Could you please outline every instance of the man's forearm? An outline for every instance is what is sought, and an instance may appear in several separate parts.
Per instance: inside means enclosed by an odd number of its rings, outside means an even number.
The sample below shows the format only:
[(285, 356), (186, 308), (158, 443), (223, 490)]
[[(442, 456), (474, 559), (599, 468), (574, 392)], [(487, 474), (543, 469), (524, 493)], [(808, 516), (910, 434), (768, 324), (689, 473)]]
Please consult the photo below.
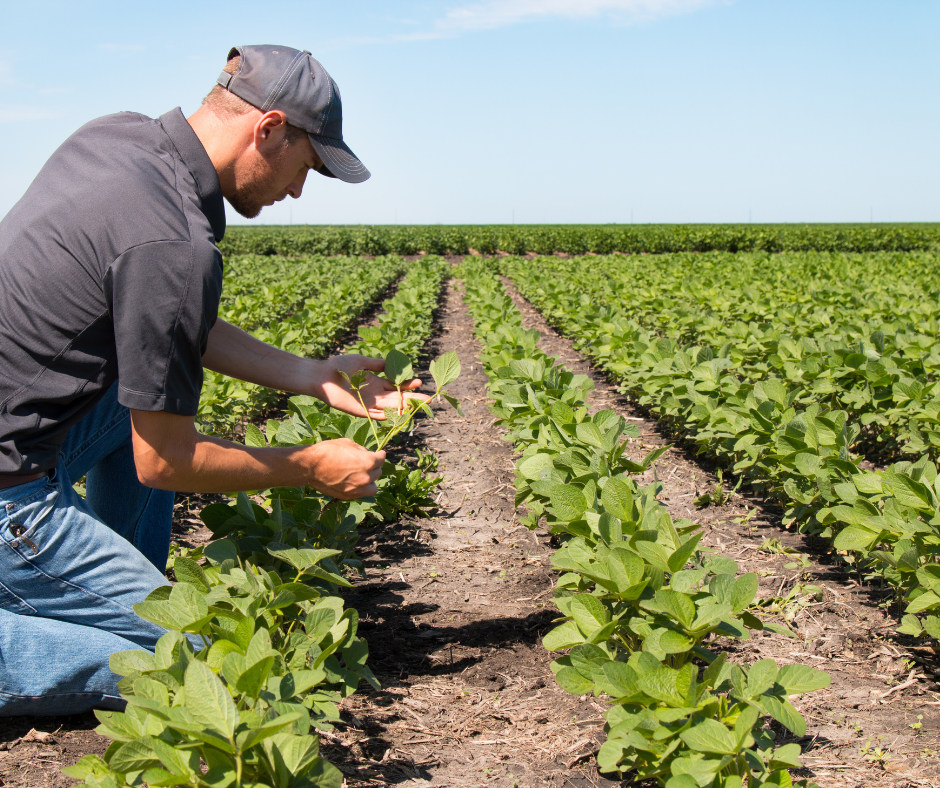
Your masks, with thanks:
[(203, 357), (203, 364), (207, 368), (234, 378), (283, 391), (322, 396), (323, 361), (302, 358), (267, 344), (225, 321), (218, 319), (210, 334), (207, 349)]
[(141, 440), (139, 435), (135, 434), (135, 459), (142, 482), (152, 487), (176, 491), (220, 492), (269, 488), (275, 486), (305, 486), (312, 475), (311, 469), (305, 468), (303, 447), (290, 447), (259, 449), (243, 446), (221, 439), (196, 433), (190, 441), (177, 442), (169, 449), (161, 445), (162, 454), (153, 449), (154, 440)]
[(215, 492), (266, 489), (276, 486), (313, 487), (326, 495), (347, 499), (376, 494), (376, 485), (385, 457), (385, 452), (371, 452), (349, 440), (341, 438), (304, 446), (268, 448), (252, 448), (197, 433), (192, 418), (173, 414), (131, 410), (134, 459), (140, 481), (150, 487), (175, 491)]

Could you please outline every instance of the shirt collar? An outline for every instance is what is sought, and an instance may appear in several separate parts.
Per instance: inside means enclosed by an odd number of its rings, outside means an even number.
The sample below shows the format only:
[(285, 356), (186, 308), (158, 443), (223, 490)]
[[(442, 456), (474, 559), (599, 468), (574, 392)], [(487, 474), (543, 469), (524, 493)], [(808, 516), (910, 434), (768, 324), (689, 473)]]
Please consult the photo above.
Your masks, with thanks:
[(203, 145), (183, 114), (178, 107), (160, 116), (159, 121), (179, 153), (184, 163), (194, 177), (202, 211), (209, 221), (217, 243), (222, 240), (226, 227), (226, 221), (223, 198), (218, 175)]

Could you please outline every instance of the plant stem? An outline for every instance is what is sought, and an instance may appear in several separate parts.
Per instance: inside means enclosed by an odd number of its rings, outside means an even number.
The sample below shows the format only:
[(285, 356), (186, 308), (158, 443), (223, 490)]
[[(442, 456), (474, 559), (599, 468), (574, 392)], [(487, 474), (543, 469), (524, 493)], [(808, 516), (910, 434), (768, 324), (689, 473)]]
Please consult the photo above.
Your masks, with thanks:
[[(358, 398), (366, 414), (367, 419), (368, 419), (373, 436), (377, 444), (379, 444), (379, 439), (374, 425), (374, 421), (371, 416), (368, 409), (365, 405), (363, 398), (362, 398), (360, 389), (356, 389), (357, 398)], [(377, 450), (377, 451), (381, 449), (381, 445)]]

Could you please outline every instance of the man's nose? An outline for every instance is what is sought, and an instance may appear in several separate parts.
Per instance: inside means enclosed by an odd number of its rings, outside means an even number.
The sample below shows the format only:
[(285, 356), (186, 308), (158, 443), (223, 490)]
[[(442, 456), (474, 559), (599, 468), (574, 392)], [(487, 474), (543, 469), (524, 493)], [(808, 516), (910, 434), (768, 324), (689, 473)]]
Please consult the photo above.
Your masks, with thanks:
[(288, 193), (292, 198), (297, 199), (301, 196), (307, 173), (305, 169), (304, 172), (297, 177), (287, 188)]

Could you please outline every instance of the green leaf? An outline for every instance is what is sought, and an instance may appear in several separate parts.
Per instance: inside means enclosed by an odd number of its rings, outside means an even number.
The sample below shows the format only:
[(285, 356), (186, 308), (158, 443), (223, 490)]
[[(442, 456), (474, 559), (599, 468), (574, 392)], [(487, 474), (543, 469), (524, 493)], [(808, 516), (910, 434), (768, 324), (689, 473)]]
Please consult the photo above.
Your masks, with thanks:
[(764, 695), (760, 700), (768, 713), (776, 720), (787, 728), (798, 737), (805, 737), (806, 729), (805, 720), (788, 701), (780, 699), (773, 695)]
[(882, 474), (875, 472), (865, 472), (853, 476), (852, 480), (859, 492), (868, 495), (878, 495), (883, 492), (882, 485)]
[(609, 613), (602, 603), (595, 597), (589, 594), (579, 594), (572, 599), (569, 606), (569, 612), (579, 629), (586, 637), (590, 637), (601, 627), (607, 624), (610, 620)]
[(603, 449), (603, 441), (601, 433), (597, 425), (591, 422), (583, 422), (576, 425), (576, 436), (581, 443), (597, 449)]
[(409, 358), (403, 353), (396, 349), (392, 349), (385, 358), (385, 375), (387, 379), (397, 386), (402, 384), (414, 377), (412, 364)]
[(606, 482), (601, 495), (601, 500), (606, 510), (625, 523), (632, 522), (633, 494), (629, 484), (619, 477), (611, 477)]
[(663, 666), (640, 677), (638, 683), (640, 689), (648, 695), (656, 699), (670, 704), (674, 706), (685, 706), (685, 698), (689, 688), (689, 679), (684, 672)]
[(62, 773), (69, 777), (79, 780), (84, 780), (89, 776), (107, 776), (113, 773), (106, 763), (97, 755), (84, 755), (76, 764), (72, 766), (61, 769)]
[(532, 455), (518, 464), (517, 469), (518, 473), (528, 480), (539, 480), (541, 472), (545, 469), (552, 467), (552, 455), (543, 452)]
[(572, 485), (554, 485), (550, 488), (549, 495), (552, 506), (557, 517), (564, 522), (568, 522), (579, 519), (587, 509), (587, 502), (581, 489)]
[(201, 566), (190, 558), (184, 557), (179, 557), (174, 561), (173, 571), (178, 582), (191, 584), (204, 593), (209, 591), (210, 586), (210, 582), (205, 572)]
[(454, 408), (461, 417), (465, 416), (462, 412), (459, 401), (456, 398), (445, 392), (441, 392), (441, 396)]
[(706, 718), (681, 733), (680, 737), (690, 749), (698, 752), (713, 753), (724, 755), (734, 755), (738, 749), (736, 738), (733, 733), (718, 721)]
[(265, 686), (275, 659), (274, 655), (269, 655), (252, 664), (243, 671), (239, 677), (236, 685), (236, 689), (252, 698), (257, 698)]
[(585, 643), (585, 638), (581, 633), (578, 627), (572, 620), (564, 623), (547, 633), (543, 639), (543, 645), (546, 650), (551, 651), (558, 651)]
[(253, 424), (248, 424), (246, 428), (245, 441), (246, 446), (257, 448), (264, 448), (268, 445), (264, 435), (258, 427)]
[(293, 724), (296, 720), (301, 719), (302, 715), (294, 711), (293, 713), (283, 714), (267, 722), (259, 727), (251, 729), (240, 734), (237, 738), (237, 744), (239, 748), (244, 751), (256, 745), (265, 739), (278, 733)]
[(776, 662), (772, 659), (763, 659), (753, 664), (748, 671), (747, 689), (750, 697), (758, 697), (771, 688), (777, 680), (778, 670)]
[(207, 655), (206, 660), (207, 664), (215, 670), (221, 669), (222, 663), (227, 655), (234, 652), (241, 654), (240, 647), (230, 640), (217, 640), (212, 644)]
[(112, 653), (109, 659), (109, 667), (112, 672), (121, 676), (127, 676), (132, 673), (149, 671), (155, 668), (153, 655), (147, 651), (135, 649)]
[(915, 615), (907, 614), (902, 617), (902, 622), (897, 631), (902, 634), (906, 634), (915, 637), (919, 637), (923, 632), (923, 627), (919, 619)]
[(643, 605), (649, 609), (666, 614), (686, 629), (690, 627), (695, 616), (696, 611), (694, 602), (686, 595), (667, 588), (657, 591), (653, 601)]
[(867, 552), (874, 543), (878, 534), (868, 529), (855, 525), (849, 525), (838, 533), (833, 541), (833, 545), (840, 550)]
[(228, 539), (216, 539), (205, 546), (203, 553), (213, 564), (219, 565), (226, 560), (236, 560), (238, 555), (237, 545), (232, 541)]
[(828, 673), (808, 666), (797, 664), (790, 664), (780, 668), (776, 681), (779, 685), (783, 687), (788, 695), (793, 695), (822, 689), (830, 686), (831, 680)]
[(907, 614), (914, 614), (940, 607), (940, 596), (931, 591), (920, 595), (909, 604), (904, 612)]
[(795, 768), (800, 768), (801, 764), (799, 759), (801, 755), (801, 749), (799, 744), (795, 743), (789, 743), (773, 750), (771, 754), (769, 766), (771, 770)]
[(735, 613), (739, 613), (747, 607), (752, 602), (756, 595), (758, 588), (758, 577), (756, 573), (747, 573), (737, 578), (732, 589), (730, 601), (732, 609)]
[(184, 678), (185, 696), (185, 708), (196, 722), (222, 734), (228, 739), (232, 739), (239, 717), (232, 697), (224, 684), (207, 664), (194, 659), (186, 670)]
[(883, 477), (885, 482), (889, 482), (895, 497), (900, 504), (919, 510), (932, 511), (934, 508), (929, 488), (905, 475), (901, 474), (894, 474)]
[(109, 759), (109, 766), (116, 771), (123, 772), (142, 771), (150, 767), (157, 766), (161, 763), (152, 745), (152, 740), (150, 736), (146, 736), (124, 744), (117, 748)]
[(457, 352), (451, 351), (441, 355), (440, 357), (431, 362), (429, 370), (435, 382), (437, 388), (441, 388), (457, 380), (461, 373), (461, 365)]
[(555, 676), (558, 683), (565, 691), (575, 695), (581, 695), (593, 692), (594, 686), (594, 682), (590, 679), (585, 677), (573, 667), (563, 667)]

